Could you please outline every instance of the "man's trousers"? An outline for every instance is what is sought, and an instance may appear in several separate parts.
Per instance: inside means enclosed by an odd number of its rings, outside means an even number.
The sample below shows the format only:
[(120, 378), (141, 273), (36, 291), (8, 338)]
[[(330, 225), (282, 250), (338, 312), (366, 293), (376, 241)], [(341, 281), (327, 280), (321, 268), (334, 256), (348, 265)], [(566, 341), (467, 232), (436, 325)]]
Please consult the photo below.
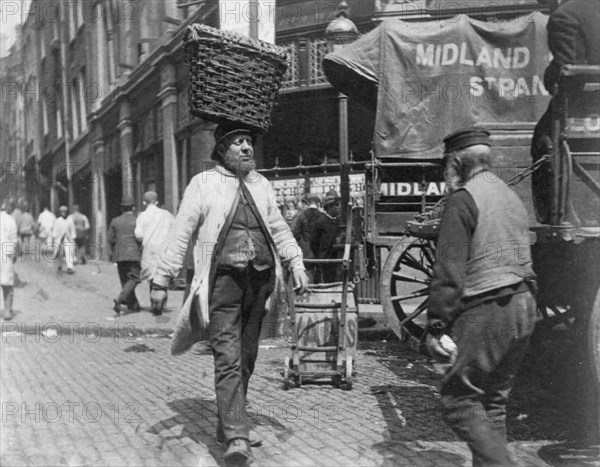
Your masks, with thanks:
[(210, 302), (210, 319), (208, 329), (208, 334), (214, 357), (216, 397), (219, 415), (219, 424), (218, 431), (222, 431), (227, 441), (236, 438), (249, 439), (249, 429), (245, 406), (249, 379), (253, 372), (258, 351), (260, 332), (265, 312), (265, 302), (274, 287), (274, 274), (272, 270), (258, 271), (249, 265), (244, 271), (231, 270), (218, 270), (215, 279)]
[(480, 304), (462, 313), (452, 325), (451, 334), (458, 347), (457, 361), (444, 378), (442, 386), (442, 407), (444, 419), (458, 436), (468, 443), (473, 455), (473, 466), (517, 465), (507, 448), (506, 422), (506, 404), (523, 357), (527, 350), (536, 319), (536, 302), (531, 292), (523, 292)]
[(56, 257), (58, 265), (58, 269), (62, 268), (63, 261), (65, 262), (68, 270), (72, 270), (74, 265), (75, 249), (75, 243), (71, 241), (64, 241), (60, 244), (54, 244), (55, 252)]
[(119, 277), (122, 288), (117, 300), (121, 304), (126, 304), (129, 310), (139, 307), (139, 303), (135, 293), (135, 288), (141, 281), (140, 275), (141, 273), (141, 266), (139, 261), (125, 261), (117, 263)]

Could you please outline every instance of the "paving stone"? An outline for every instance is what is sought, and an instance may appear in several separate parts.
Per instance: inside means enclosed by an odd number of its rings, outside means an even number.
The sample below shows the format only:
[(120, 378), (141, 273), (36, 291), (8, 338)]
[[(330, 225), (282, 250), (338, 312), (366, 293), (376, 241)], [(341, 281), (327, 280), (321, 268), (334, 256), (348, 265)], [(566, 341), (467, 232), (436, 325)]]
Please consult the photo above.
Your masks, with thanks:
[[(117, 334), (94, 339), (88, 334), (63, 335), (56, 343), (35, 335), (5, 338), (0, 342), (1, 398), (4, 419), (0, 430), (1, 465), (50, 465), (55, 462), (65, 465), (196, 465), (209, 466), (222, 465), (223, 450), (215, 445), (216, 413), (213, 382), (214, 374), (212, 357), (191, 351), (175, 358), (169, 354), (170, 339), (133, 337)], [(328, 385), (304, 385), (299, 389), (283, 390), (280, 375), (283, 357), (290, 354), (289, 343), (272, 339), (269, 343), (277, 348), (260, 348), (256, 369), (250, 385), (248, 415), (253, 435), (263, 438), (263, 447), (254, 448), (257, 466), (407, 466), (460, 465), (471, 462), (469, 450), (444, 424), (439, 414), (439, 397), (427, 361), (397, 342), (360, 342), (357, 357), (359, 372), (353, 391), (344, 391)], [(59, 279), (19, 263), (19, 273), (29, 286), (17, 290), (15, 307), (23, 310), (20, 316), (26, 324), (78, 321), (85, 325), (115, 323), (108, 321), (111, 299), (119, 288), (115, 269), (102, 266), (100, 277), (79, 266), (75, 275)], [(539, 443), (513, 442), (522, 464), (543, 467), (547, 466), (537, 455)], [(49, 423), (38, 410), (22, 419), (21, 406), (34, 409), (36, 404), (57, 404), (64, 409), (57, 423)], [(152, 324), (149, 312), (131, 317), (134, 327)], [(42, 305), (33, 296), (42, 285), (49, 289), (48, 302)], [(6, 415), (7, 403), (18, 411), (13, 415)], [(93, 419), (94, 407), (99, 407), (98, 420)], [(127, 319), (120, 319), (119, 326), (126, 327)], [(75, 417), (70, 420), (69, 403)], [(140, 296), (146, 301), (147, 290)], [(138, 353), (131, 348), (145, 349)]]

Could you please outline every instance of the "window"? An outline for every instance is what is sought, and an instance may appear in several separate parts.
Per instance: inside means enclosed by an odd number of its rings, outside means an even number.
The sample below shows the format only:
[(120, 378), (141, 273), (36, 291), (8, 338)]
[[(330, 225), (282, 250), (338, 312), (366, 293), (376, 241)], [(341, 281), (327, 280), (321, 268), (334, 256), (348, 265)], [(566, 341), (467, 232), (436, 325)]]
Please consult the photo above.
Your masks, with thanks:
[(288, 67), (283, 78), (283, 88), (286, 89), (296, 87), (299, 85), (300, 78), (299, 71), (299, 57), (297, 45), (295, 42), (288, 42), (290, 43), (280, 44), (280, 45), (286, 48), (288, 53)]
[(48, 129), (48, 111), (46, 101), (43, 97), (42, 100), (42, 113), (43, 127), (43, 131), (44, 135), (47, 135), (49, 130)]
[(324, 57), (327, 53), (327, 41), (323, 38), (312, 38), (310, 45), (311, 68), (310, 81), (310, 85), (328, 84), (328, 82), (322, 68), (322, 62)]
[(153, 35), (156, 34), (155, 27), (156, 29), (156, 20), (152, 16), (152, 11), (150, 7), (150, 3), (141, 4), (141, 10), (139, 14), (140, 19), (139, 30), (138, 55), (139, 63), (143, 61), (150, 52)]
[(77, 30), (77, 26), (76, 21), (77, 21), (75, 9), (77, 6), (69, 2), (67, 4), (69, 8), (68, 7), (69, 36), (69, 40), (73, 40), (76, 36)]
[(86, 70), (82, 69), (79, 74), (79, 88), (78, 86), (79, 94), (79, 103), (80, 109), (79, 107), (80, 125), (81, 131), (84, 132), (87, 130), (87, 111), (86, 104), (85, 93), (84, 89), (86, 85), (85, 76), (85, 71)]
[(178, 19), (180, 14), (176, 5), (175, 2), (169, 1), (168, 1), (164, 3), (164, 16), (172, 19)]
[(40, 51), (41, 57), (43, 60), (46, 56), (46, 44), (45, 33), (44, 24), (42, 24), (39, 30)]
[(140, 42), (137, 44), (138, 50), (138, 63), (141, 63), (144, 59), (148, 52), (149, 44), (145, 42)]
[(63, 137), (62, 115), (60, 108), (57, 108), (56, 113), (56, 118), (57, 126), (56, 135), (57, 139)]
[(82, 26), (84, 22), (83, 13), (83, 1), (85, 0), (77, 0), (76, 3), (76, 9), (77, 29)]
[(59, 24), (58, 19), (54, 21), (53, 21), (52, 25), (53, 37), (53, 42), (54, 40), (59, 41), (60, 39), (60, 35)]
[(79, 109), (79, 86), (77, 78), (74, 78), (72, 82), (72, 86), (70, 90), (70, 95), (72, 118), (71, 117), (72, 135), (73, 139), (76, 139), (79, 135), (80, 131), (79, 116), (78, 117)]

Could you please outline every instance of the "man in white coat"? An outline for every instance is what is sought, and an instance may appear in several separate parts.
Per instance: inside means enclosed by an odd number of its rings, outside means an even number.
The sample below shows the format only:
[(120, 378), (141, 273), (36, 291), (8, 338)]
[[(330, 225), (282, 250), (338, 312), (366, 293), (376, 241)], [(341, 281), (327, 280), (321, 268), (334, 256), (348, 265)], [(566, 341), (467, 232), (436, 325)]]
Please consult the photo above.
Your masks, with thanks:
[(18, 230), (16, 222), (12, 216), (6, 212), (6, 202), (1, 205), (0, 218), (0, 240), (1, 252), (0, 275), (0, 281), (2, 296), (0, 302), (0, 306), (2, 309), (2, 316), (4, 320), (9, 320), (13, 318), (12, 306), (13, 300), (15, 279), (14, 266), (14, 261), (16, 257), (18, 241)]
[(44, 207), (43, 212), (39, 214), (37, 222), (38, 237), (43, 243), (41, 247), (52, 242), (52, 234), (56, 217), (53, 212), (48, 209), (48, 207)]
[(68, 207), (63, 205), (59, 209), (60, 216), (55, 221), (52, 233), (52, 239), (56, 254), (55, 258), (58, 258), (58, 271), (62, 271), (62, 263), (64, 258), (67, 268), (67, 272), (72, 275), (75, 272), (73, 268), (74, 262), (76, 231), (72, 218), (68, 217), (69, 211)]
[(149, 280), (153, 277), (158, 259), (162, 250), (164, 250), (169, 230), (174, 219), (173, 215), (168, 211), (158, 207), (158, 196), (156, 192), (152, 191), (147, 191), (143, 197), (143, 205), (147, 208), (137, 217), (135, 231), (135, 237), (142, 246), (141, 271), (141, 280)]
[(275, 193), (268, 180), (254, 170), (253, 135), (250, 131), (236, 127), (219, 126), (215, 133), (216, 145), (212, 156), (217, 162), (216, 168), (198, 173), (191, 181), (186, 190), (151, 284), (151, 299), (153, 306), (161, 309), (166, 301), (168, 284), (181, 269), (189, 242), (194, 241), (194, 279), (176, 325), (171, 350), (173, 354), (182, 353), (206, 335), (213, 350), (218, 411), (217, 442), (228, 445), (224, 460), (229, 464), (242, 464), (252, 458), (249, 440), (249, 428), (245, 407), (248, 385), (256, 360), (261, 332), (277, 327), (280, 310), (276, 301), (284, 296), (282, 262), (291, 270), (297, 291), (301, 293), (307, 288), (307, 279), (301, 251), (277, 205)]

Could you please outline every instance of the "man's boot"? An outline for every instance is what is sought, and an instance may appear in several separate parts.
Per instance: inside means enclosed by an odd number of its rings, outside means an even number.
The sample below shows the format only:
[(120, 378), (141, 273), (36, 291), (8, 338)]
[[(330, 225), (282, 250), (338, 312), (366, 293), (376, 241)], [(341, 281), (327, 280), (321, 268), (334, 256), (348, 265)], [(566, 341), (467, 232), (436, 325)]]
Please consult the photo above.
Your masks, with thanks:
[(244, 438), (235, 438), (228, 442), (228, 448), (224, 455), (224, 460), (228, 466), (244, 466), (249, 464), (252, 460), (252, 456), (250, 444), (248, 440)]

